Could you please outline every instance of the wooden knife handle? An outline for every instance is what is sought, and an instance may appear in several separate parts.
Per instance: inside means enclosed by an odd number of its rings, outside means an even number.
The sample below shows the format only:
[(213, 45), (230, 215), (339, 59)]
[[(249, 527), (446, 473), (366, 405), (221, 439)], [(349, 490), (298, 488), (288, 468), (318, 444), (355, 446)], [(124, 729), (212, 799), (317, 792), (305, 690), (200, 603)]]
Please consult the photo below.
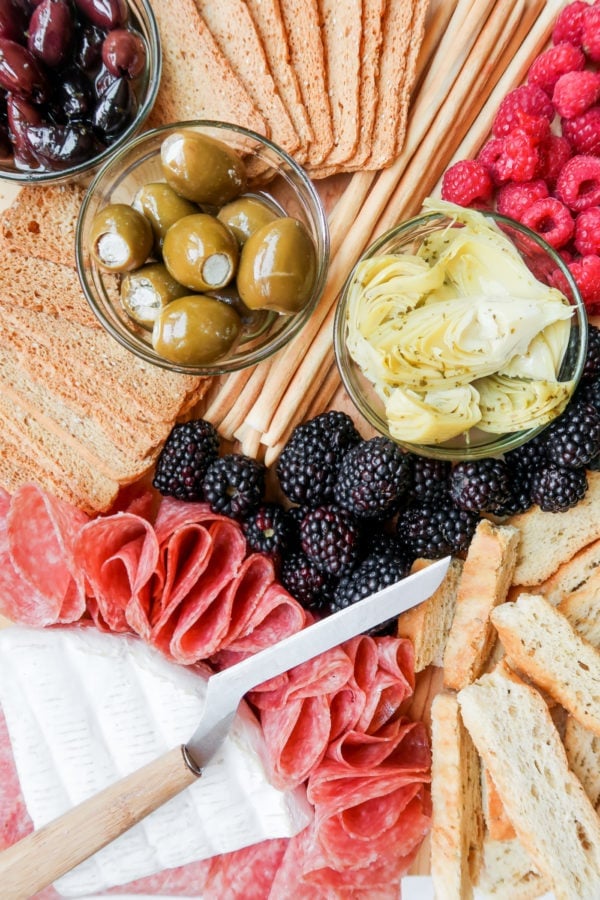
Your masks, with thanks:
[(112, 785), (0, 853), (0, 895), (3, 900), (25, 900), (60, 877), (116, 838), (195, 781), (198, 777), (186, 764), (181, 747), (176, 747), (156, 760)]

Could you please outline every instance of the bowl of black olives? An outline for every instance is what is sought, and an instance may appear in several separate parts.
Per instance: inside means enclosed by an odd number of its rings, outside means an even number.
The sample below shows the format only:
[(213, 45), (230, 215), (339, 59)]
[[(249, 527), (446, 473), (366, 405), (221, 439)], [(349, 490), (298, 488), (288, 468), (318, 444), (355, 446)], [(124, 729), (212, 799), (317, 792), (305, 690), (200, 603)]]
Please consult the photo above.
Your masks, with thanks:
[(160, 127), (134, 138), (104, 164), (87, 190), (78, 219), (76, 245), (77, 268), (84, 292), (99, 321), (116, 340), (144, 361), (178, 372), (199, 375), (223, 374), (257, 364), (281, 349), (301, 331), (315, 309), (325, 284), (329, 257), (329, 238), (326, 218), (319, 196), (304, 170), (287, 154), (268, 139), (234, 124), (197, 120)]
[(0, 0), (0, 179), (31, 185), (84, 180), (114, 152), (141, 129), (153, 106), (160, 82), (161, 60), (159, 33), (150, 3), (145, 0)]

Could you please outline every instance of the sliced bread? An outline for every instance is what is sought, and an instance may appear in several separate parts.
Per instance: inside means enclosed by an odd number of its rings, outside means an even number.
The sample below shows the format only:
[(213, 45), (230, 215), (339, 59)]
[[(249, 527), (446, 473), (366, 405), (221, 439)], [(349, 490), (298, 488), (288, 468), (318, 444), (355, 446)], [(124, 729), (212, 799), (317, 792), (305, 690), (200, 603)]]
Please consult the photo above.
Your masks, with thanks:
[(24, 255), (44, 259), (56, 264), (75, 267), (75, 237), (77, 218), (86, 188), (76, 184), (41, 187), (24, 187), (4, 212), (0, 221), (0, 251), (4, 263), (6, 251), (16, 251)]
[(568, 716), (566, 723), (563, 741), (570, 767), (582, 784), (594, 808), (600, 812), (600, 737), (587, 729), (572, 716)]
[(515, 831), (537, 870), (549, 879), (557, 900), (597, 900), (600, 881), (600, 821), (579, 781), (569, 768), (565, 751), (545, 703), (535, 688), (528, 686), (506, 668), (499, 668), (458, 692), (458, 699), (464, 723), (490, 772)]
[[(555, 572), (546, 580), (535, 586), (535, 593), (545, 596), (548, 601), (554, 605), (558, 605), (570, 594), (584, 586), (595, 573), (600, 570), (600, 540), (595, 540), (577, 552), (569, 559), (561, 564)], [(517, 585), (514, 590), (516, 597), (521, 590)]]
[(484, 897), (499, 900), (535, 900), (545, 894), (550, 888), (550, 882), (538, 872), (529, 856), (518, 839), (498, 841), (487, 835), (484, 841), (483, 850), (483, 864), (477, 886)]
[(568, 594), (562, 599), (557, 608), (569, 621), (577, 633), (596, 648), (600, 650), (600, 568), (592, 573), (587, 581), (582, 586)]
[(515, 839), (515, 834), (514, 828), (508, 817), (491, 775), (486, 766), (482, 764), (482, 803), (483, 813), (487, 834), (492, 841), (505, 841)]

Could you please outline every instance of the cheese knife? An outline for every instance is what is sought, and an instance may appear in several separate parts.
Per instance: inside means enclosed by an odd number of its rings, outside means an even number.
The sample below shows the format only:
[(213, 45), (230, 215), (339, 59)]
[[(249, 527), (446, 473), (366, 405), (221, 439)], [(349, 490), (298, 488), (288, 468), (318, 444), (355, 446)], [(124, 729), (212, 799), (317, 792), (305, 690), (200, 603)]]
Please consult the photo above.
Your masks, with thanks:
[(122, 779), (0, 853), (0, 880), (2, 900), (26, 900), (105, 846), (202, 776), (202, 770), (216, 754), (231, 726), (240, 702), (246, 693), (266, 681), (362, 633), (367, 632), (428, 598), (442, 582), (450, 561), (447, 557), (344, 609), (213, 675), (207, 680), (204, 705), (198, 726), (186, 744), (174, 748), (156, 760)]

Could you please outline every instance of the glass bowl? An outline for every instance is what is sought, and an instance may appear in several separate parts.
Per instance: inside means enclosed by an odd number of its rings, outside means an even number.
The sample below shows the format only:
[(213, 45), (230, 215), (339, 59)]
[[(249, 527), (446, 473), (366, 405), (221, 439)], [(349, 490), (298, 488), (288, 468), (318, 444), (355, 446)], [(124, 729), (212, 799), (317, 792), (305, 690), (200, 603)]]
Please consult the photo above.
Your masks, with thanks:
[[(196, 375), (220, 375), (258, 364), (284, 347), (303, 327), (310, 317), (323, 291), (329, 262), (329, 234), (325, 213), (319, 197), (307, 174), (287, 153), (259, 134), (236, 125), (213, 121), (189, 121), (161, 127), (138, 136), (112, 156), (104, 165), (88, 188), (81, 207), (76, 230), (76, 261), (82, 288), (92, 309), (106, 330), (129, 351), (149, 363), (180, 373)], [(136, 324), (122, 306), (113, 273), (106, 274), (98, 265), (89, 251), (91, 226), (96, 214), (109, 203), (131, 203), (138, 189), (148, 183), (165, 181), (159, 156), (163, 139), (184, 129), (191, 129), (225, 144), (244, 159), (248, 176), (246, 192), (277, 208), (279, 213), (299, 220), (306, 228), (315, 248), (316, 270), (310, 298), (301, 310), (293, 314), (280, 314), (271, 310), (261, 315), (244, 327), (241, 338), (226, 355), (214, 362), (201, 364), (177, 363), (162, 357), (153, 349), (150, 331)]]
[(146, 59), (145, 70), (139, 77), (138, 108), (135, 118), (125, 130), (109, 145), (103, 151), (83, 162), (57, 171), (41, 170), (26, 170), (16, 167), (12, 161), (0, 161), (0, 179), (24, 186), (65, 184), (71, 182), (88, 183), (94, 173), (112, 154), (120, 149), (136, 134), (142, 129), (154, 105), (160, 84), (162, 59), (159, 29), (149, 0), (127, 0), (132, 18), (146, 45)]
[[(381, 236), (367, 249), (350, 274), (343, 288), (336, 311), (334, 326), (334, 346), (337, 365), (345, 388), (358, 411), (378, 433), (392, 439), (406, 450), (422, 456), (451, 461), (468, 460), (500, 455), (525, 443), (542, 431), (550, 422), (516, 431), (508, 431), (501, 434), (482, 431), (475, 426), (448, 440), (438, 443), (416, 443), (390, 431), (383, 402), (372, 384), (352, 357), (347, 345), (349, 292), (357, 267), (362, 261), (387, 254), (415, 254), (427, 238), (436, 232), (462, 225), (449, 216), (438, 212), (431, 212), (411, 219), (393, 228)], [(520, 223), (494, 212), (484, 211), (484, 215), (495, 223), (517, 248), (521, 256), (538, 280), (553, 285), (552, 279), (557, 277), (570, 303), (574, 307), (567, 346), (558, 376), (558, 381), (570, 383), (569, 398), (575, 389), (584, 367), (587, 345), (587, 318), (585, 308), (576, 284), (568, 268), (556, 251), (538, 235)], [(557, 416), (564, 408), (564, 404), (556, 411)]]

